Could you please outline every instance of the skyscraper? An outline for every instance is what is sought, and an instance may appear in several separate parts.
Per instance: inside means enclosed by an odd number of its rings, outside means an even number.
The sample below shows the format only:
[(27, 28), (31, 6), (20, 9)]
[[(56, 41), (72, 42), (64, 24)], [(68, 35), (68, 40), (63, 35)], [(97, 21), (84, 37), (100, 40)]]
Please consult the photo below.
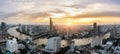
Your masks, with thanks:
[(48, 41), (48, 42), (44, 50), (44, 51), (49, 52), (56, 52), (60, 50), (61, 46), (61, 37), (51, 37), (53, 38), (49, 38)]
[(49, 28), (50, 32), (49, 35), (51, 36), (55, 36), (56, 32), (55, 26), (53, 24), (52, 19), (51, 17), (49, 21), (50, 25), (49, 23), (50, 29)]
[(50, 28), (52, 31), (53, 28), (52, 27), (53, 25), (52, 18), (49, 19), (50, 24)]
[(93, 28), (91, 32), (92, 35), (94, 35), (98, 34), (98, 27), (96, 22), (94, 23), (93, 24)]
[(49, 21), (50, 25), (49, 23), (50, 29), (50, 36), (54, 35), (53, 34), (53, 25), (52, 18), (50, 18)]
[(94, 47), (100, 45), (101, 47), (102, 43), (103, 37), (99, 36), (94, 37), (92, 38), (91, 47)]
[(97, 22), (93, 23), (93, 28), (96, 32), (97, 28), (97, 23), (95, 23)]
[(5, 22), (1, 22), (1, 27), (2, 35), (5, 35), (6, 33), (6, 23)]
[(17, 41), (14, 37), (12, 40), (7, 40), (6, 45), (6, 49), (11, 52), (11, 53), (16, 51), (17, 49), (18, 51), (18, 46)]
[(98, 26), (98, 32), (99, 34), (102, 33), (101, 28), (101, 26)]

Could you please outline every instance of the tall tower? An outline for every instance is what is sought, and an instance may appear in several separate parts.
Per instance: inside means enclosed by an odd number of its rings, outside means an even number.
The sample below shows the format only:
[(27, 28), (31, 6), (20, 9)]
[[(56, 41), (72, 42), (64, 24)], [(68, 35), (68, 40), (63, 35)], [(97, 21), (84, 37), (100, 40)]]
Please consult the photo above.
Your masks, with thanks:
[(53, 24), (52, 18), (51, 17), (49, 21), (50, 23), (49, 27), (50, 25), (50, 30), (49, 28), (50, 32), (50, 34), (49, 32), (50, 36), (55, 36), (56, 34), (56, 30), (54, 25)]
[(22, 32), (22, 25), (20, 23), (18, 26), (19, 31)]
[(98, 33), (98, 27), (96, 22), (94, 23), (93, 24), (93, 32), (94, 34)]
[(50, 25), (49, 23), (50, 27), (50, 31), (54, 30), (53, 29), (53, 25), (52, 18), (49, 19)]
[(5, 35), (7, 33), (6, 30), (6, 23), (5, 22), (1, 22), (1, 27), (2, 35)]
[(97, 23), (95, 23), (97, 22), (93, 23), (93, 29), (95, 29), (96, 31), (97, 27)]
[(49, 21), (50, 25), (49, 23), (50, 29), (49, 27), (50, 32), (50, 36), (54, 35), (53, 34), (53, 25), (52, 18), (50, 17)]
[(98, 32), (99, 34), (102, 33), (101, 28), (101, 26), (98, 26)]

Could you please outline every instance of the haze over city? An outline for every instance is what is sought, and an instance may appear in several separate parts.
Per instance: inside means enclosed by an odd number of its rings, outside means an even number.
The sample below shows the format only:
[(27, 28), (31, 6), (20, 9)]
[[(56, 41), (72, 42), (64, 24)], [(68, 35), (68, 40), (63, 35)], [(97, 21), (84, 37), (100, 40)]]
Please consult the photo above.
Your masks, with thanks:
[(88, 25), (93, 23), (94, 22), (98, 22), (100, 24), (116, 24), (114, 23), (119, 24), (120, 22), (120, 0), (0, 0), (0, 22), (5, 22), (9, 24), (48, 24), (49, 20), (50, 17), (54, 19), (53, 20), (54, 24), (67, 24)]
[(0, 0), (0, 54), (120, 54), (120, 0)]

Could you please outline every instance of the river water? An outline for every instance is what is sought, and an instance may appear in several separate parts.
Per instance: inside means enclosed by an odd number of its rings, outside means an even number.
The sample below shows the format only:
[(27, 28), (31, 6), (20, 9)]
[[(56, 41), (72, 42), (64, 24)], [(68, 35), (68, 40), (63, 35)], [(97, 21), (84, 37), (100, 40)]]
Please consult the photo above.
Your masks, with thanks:
[[(15, 30), (19, 27), (14, 27), (12, 28), (11, 28), (7, 31), (10, 35), (18, 38), (19, 39), (24, 40), (25, 38), (29, 38), (31, 37), (23, 34), (21, 34)], [(88, 44), (92, 42), (92, 38), (94, 37), (89, 37), (91, 38), (78, 39), (72, 39), (74, 40), (76, 45), (81, 46), (79, 45), (84, 45)], [(48, 39), (44, 38), (40, 38), (34, 41), (34, 42), (39, 45), (46, 44), (47, 44)], [(66, 40), (62, 40), (61, 43), (61, 47), (69, 46), (68, 45)], [(109, 38), (110, 37), (110, 33), (105, 34), (103, 37), (102, 35), (103, 39)]]

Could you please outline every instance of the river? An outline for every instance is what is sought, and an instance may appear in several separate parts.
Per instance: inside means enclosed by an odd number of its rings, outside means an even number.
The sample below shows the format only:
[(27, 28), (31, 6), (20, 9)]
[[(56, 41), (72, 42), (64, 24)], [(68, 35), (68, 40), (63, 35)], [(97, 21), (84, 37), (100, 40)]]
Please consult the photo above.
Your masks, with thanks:
[[(7, 30), (9, 31), (7, 31), (10, 35), (18, 38), (19, 39), (24, 40), (25, 38), (29, 38), (31, 37), (23, 34), (21, 34), (17, 31), (15, 30), (19, 27), (13, 27), (9, 29)], [(76, 42), (74, 43), (79, 46), (80, 45), (84, 45), (88, 44), (92, 42), (92, 38), (94, 37), (89, 37), (91, 38), (78, 39), (72, 39)], [(46, 44), (47, 44), (48, 39), (46, 38), (40, 38), (34, 41), (34, 42), (39, 45)], [(69, 46), (68, 45), (66, 40), (62, 40), (61, 43), (61, 47)], [(108, 33), (103, 36), (101, 36), (105, 39), (110, 37), (110, 33)]]

